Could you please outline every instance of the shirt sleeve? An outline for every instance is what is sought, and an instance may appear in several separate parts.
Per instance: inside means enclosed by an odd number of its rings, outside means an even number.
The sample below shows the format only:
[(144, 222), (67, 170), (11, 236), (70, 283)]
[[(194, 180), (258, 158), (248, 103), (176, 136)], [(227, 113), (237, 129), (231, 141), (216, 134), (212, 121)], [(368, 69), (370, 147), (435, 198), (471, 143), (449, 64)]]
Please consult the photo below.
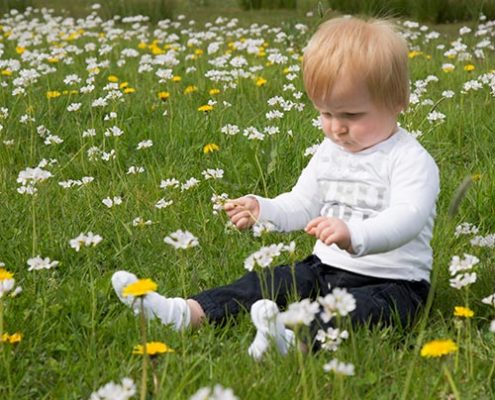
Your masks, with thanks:
[(397, 155), (393, 161), (390, 174), (390, 202), (388, 207), (375, 216), (361, 221), (353, 220), (347, 222), (351, 235), (352, 248), (356, 256), (360, 256), (385, 252), (393, 250), (407, 243), (419, 235), (430, 220), (432, 224), (435, 211), (435, 204), (439, 190), (439, 174), (437, 166), (431, 156), (424, 149), (413, 149), (413, 151)]
[(272, 199), (257, 196), (253, 196), (258, 200), (260, 207), (260, 221), (268, 221), (274, 224), (277, 230), (286, 232), (290, 231), (303, 229), (309, 221), (319, 215), (322, 205), (321, 194), (319, 193), (316, 173), (317, 169), (318, 160), (323, 150), (324, 145), (322, 142), (308, 164), (303, 170), (300, 175), (297, 182), (290, 192), (284, 193)]

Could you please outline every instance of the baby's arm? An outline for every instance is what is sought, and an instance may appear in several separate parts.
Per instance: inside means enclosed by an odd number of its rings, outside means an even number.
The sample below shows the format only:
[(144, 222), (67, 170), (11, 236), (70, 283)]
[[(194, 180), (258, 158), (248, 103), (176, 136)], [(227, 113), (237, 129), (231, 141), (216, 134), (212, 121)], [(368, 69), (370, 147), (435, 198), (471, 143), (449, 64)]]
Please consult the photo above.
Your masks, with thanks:
[(239, 229), (245, 229), (250, 227), (259, 220), (262, 222), (270, 222), (274, 225), (276, 230), (285, 232), (302, 229), (306, 226), (309, 221), (318, 215), (321, 208), (321, 200), (316, 179), (316, 166), (318, 153), (322, 151), (320, 147), (301, 173), (297, 182), (290, 192), (284, 193), (273, 198), (268, 198), (252, 195), (245, 196), (229, 201), (225, 204), (224, 209), (232, 222)]
[(432, 158), (426, 152), (411, 150), (406, 154), (402, 153), (397, 156), (391, 168), (390, 183), (391, 190), (389, 206), (373, 217), (361, 221), (355, 220), (346, 221), (351, 235), (352, 246), (354, 253), (358, 256), (385, 252), (393, 250), (407, 243), (417, 237), (428, 224), (431, 233), (435, 208), (435, 204), (439, 189), (439, 178), (438, 169)]
[(245, 229), (250, 227), (258, 220), (259, 216), (259, 204), (256, 198), (249, 196), (244, 196), (227, 202), (224, 206), (224, 209), (233, 224), (239, 229)]

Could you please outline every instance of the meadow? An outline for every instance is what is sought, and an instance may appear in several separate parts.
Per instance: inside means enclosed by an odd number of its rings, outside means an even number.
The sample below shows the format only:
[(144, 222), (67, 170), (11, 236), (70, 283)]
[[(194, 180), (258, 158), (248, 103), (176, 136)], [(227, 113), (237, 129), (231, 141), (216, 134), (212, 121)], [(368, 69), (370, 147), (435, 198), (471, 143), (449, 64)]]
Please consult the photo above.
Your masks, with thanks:
[[(185, 296), (232, 281), (245, 272), (244, 260), (265, 245), (295, 242), (295, 251), (276, 258), (272, 264), (291, 263), (311, 253), (314, 239), (303, 233), (241, 232), (232, 228), (221, 208), (222, 202), (251, 192), (270, 197), (289, 190), (322, 137), (318, 115), (304, 93), (300, 70), (303, 47), (324, 16), (316, 12), (284, 18), (253, 12), (196, 19), (186, 13), (154, 24), (142, 16), (103, 19), (95, 6), (79, 19), (47, 9), (12, 10), (0, 18), (0, 399), (140, 398), (143, 357), (132, 352), (142, 339), (141, 321), (115, 296), (109, 278), (121, 268), (158, 283), (158, 292), (171, 296)], [(341, 325), (350, 335), (332, 350), (307, 355), (293, 349), (285, 358), (273, 350), (257, 363), (246, 352), (256, 332), (247, 312), (222, 326), (206, 324), (198, 330), (176, 332), (154, 320), (146, 323), (147, 340), (165, 343), (172, 351), (154, 356), (148, 366), (147, 398), (166, 399), (495, 399), (495, 277), (493, 259), (495, 240), (494, 128), (495, 64), (494, 45), (495, 23), (480, 15), (479, 20), (453, 26), (430, 26), (402, 19), (398, 22), (410, 45), (411, 103), (399, 123), (411, 132), (436, 159), (442, 176), (433, 244), (434, 256), (432, 288), (426, 308), (412, 328), (351, 328), (344, 317)], [(440, 357), (423, 357), (424, 344), (440, 339), (452, 341), (451, 353)], [(199, 244), (176, 248), (163, 240), (179, 230), (190, 232)], [(324, 369), (332, 359), (355, 366), (353, 376)], [(105, 386), (110, 382), (120, 384), (125, 377), (124, 388)]]

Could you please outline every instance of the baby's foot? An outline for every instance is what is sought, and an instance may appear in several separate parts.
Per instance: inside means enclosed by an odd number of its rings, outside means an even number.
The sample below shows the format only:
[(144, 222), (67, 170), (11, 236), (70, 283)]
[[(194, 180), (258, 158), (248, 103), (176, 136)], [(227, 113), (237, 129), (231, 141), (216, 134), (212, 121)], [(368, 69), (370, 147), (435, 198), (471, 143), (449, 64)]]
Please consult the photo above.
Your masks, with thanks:
[[(190, 309), (185, 299), (181, 298), (167, 298), (155, 292), (150, 292), (143, 297), (143, 307), (146, 318), (151, 320), (157, 317), (164, 325), (172, 324), (177, 331), (190, 325)], [(138, 279), (135, 275), (126, 271), (118, 271), (113, 274), (112, 279), (112, 285), (117, 295), (122, 302), (132, 308), (135, 314), (139, 314), (141, 309), (141, 301), (132, 296), (123, 297), (122, 293), (125, 287), (132, 283), (136, 282)]]
[(271, 341), (274, 341), (281, 354), (285, 355), (288, 351), (288, 347), (292, 344), (294, 336), (292, 331), (286, 329), (278, 317), (280, 312), (276, 304), (270, 300), (263, 299), (254, 303), (251, 308), (251, 316), (253, 323), (257, 329), (256, 337), (248, 349), (248, 353), (256, 360), (260, 360), (269, 347)]

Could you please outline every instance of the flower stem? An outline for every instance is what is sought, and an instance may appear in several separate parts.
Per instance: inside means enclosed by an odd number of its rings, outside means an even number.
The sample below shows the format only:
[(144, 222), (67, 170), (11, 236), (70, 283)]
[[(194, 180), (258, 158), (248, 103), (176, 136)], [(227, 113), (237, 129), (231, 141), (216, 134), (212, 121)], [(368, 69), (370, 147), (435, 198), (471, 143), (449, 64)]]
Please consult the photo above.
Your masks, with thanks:
[[(307, 384), (307, 379), (305, 369), (303, 354), (304, 353), (300, 350), (299, 345), (296, 345), (296, 350), (301, 378), (301, 382), (303, 390), (303, 397), (301, 397), (305, 400), (309, 400)], [(301, 334), (300, 329), (296, 329), (295, 331), (296, 335), (296, 344), (300, 339), (298, 334)]]
[(258, 157), (257, 151), (256, 150), (254, 155), (256, 163), (256, 164), (258, 168), (260, 175), (261, 180), (263, 185), (264, 196), (267, 197), (268, 197), (267, 185), (266, 182), (261, 164)]
[(492, 384), (492, 377), (495, 371), (495, 358), (494, 358), (491, 369), (490, 370), (487, 381), (487, 384), (490, 385)]
[(443, 369), (446, 377), (448, 381), (453, 392), (454, 396), (456, 400), (460, 400), (461, 399), (460, 394), (456, 386), (452, 376), (449, 370), (445, 364), (443, 364)]
[(3, 342), (2, 338), (3, 334), (3, 316), (4, 310), (3, 299), (0, 298), (0, 351), (3, 350)]
[(33, 194), (32, 199), (31, 205), (32, 229), (32, 256), (34, 257), (36, 253), (37, 242), (36, 225), (35, 204), (35, 198)]
[(158, 399), (159, 397), (159, 382), (158, 377), (156, 373), (157, 362), (155, 356), (155, 359), (151, 359), (151, 361), (150, 363), (153, 381), (154, 393), (154, 398)]
[(146, 400), (147, 378), (147, 345), (146, 328), (146, 324), (144, 310), (144, 298), (142, 295), (140, 298), (140, 317), (141, 333), (143, 350), (142, 369), (142, 373), (140, 393), (140, 400)]
[(3, 299), (0, 298), (0, 353), (1, 351), (3, 357), (4, 365), (6, 371), (7, 377), (8, 391), (9, 389), (10, 396), (12, 396), (12, 381), (10, 369), (9, 362), (7, 359), (8, 353), (4, 347), (4, 342), (2, 338), (4, 331), (3, 333), (4, 317), (4, 306)]

